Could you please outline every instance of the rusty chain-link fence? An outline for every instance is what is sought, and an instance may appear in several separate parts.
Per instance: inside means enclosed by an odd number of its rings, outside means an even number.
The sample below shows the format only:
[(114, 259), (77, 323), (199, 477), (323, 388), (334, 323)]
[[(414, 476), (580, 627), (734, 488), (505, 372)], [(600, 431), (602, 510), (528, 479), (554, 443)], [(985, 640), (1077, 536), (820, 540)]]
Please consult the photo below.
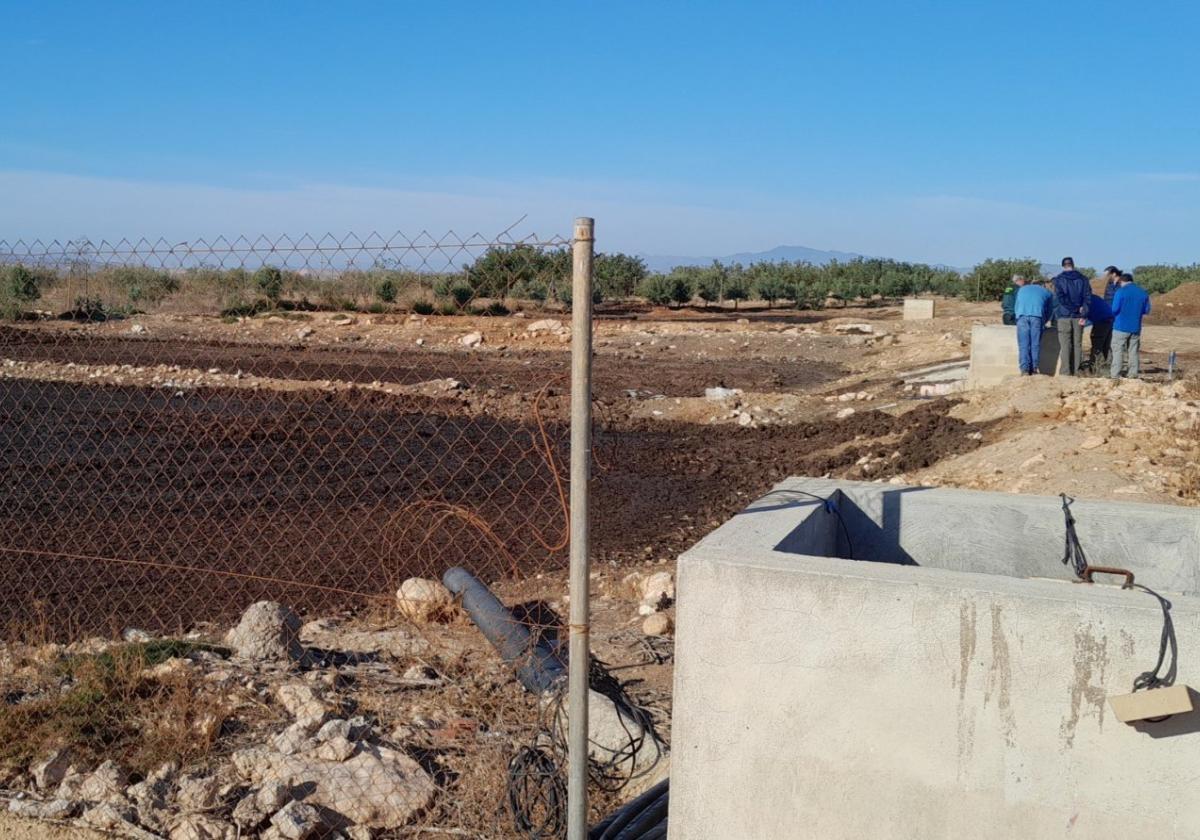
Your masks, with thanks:
[(408, 836), (424, 830), (467, 837), (560, 836), (563, 778), (544, 702), (526, 690), (441, 589), (407, 579), (437, 580), (458, 566), (490, 585), (520, 623), (552, 650), (566, 618), (567, 482), (571, 243), (562, 237), (413, 236), (239, 238), (210, 241), (0, 242), (0, 622), (5, 638), (0, 763), (30, 816), (71, 817), (134, 836)]

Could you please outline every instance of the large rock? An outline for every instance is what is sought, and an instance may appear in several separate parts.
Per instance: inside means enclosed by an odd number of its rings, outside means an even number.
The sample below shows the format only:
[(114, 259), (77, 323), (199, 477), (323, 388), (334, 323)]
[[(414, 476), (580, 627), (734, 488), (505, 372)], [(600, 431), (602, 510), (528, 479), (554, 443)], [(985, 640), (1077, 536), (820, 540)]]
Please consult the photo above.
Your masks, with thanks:
[(124, 802), (127, 782), (127, 773), (114, 762), (110, 760), (103, 763), (83, 781), (78, 790), (78, 798), (91, 803)]
[(40, 790), (45, 790), (60, 785), (71, 766), (71, 757), (69, 751), (62, 749), (54, 752), (42, 760), (31, 766), (30, 772), (36, 787)]
[(239, 657), (251, 660), (283, 660), (300, 661), (304, 656), (304, 649), (299, 640), (300, 620), (292, 611), (278, 603), (269, 601), (260, 601), (250, 606), (243, 614), (237, 626), (232, 629), (227, 636), (227, 642)]
[(656, 613), (645, 618), (642, 627), (644, 634), (650, 636), (665, 636), (670, 634), (673, 630), (673, 622), (670, 616), (664, 613)]
[(539, 333), (543, 332), (562, 333), (565, 329), (563, 324), (560, 320), (547, 318), (535, 321), (526, 328), (529, 333)]
[(233, 810), (232, 817), (235, 823), (243, 829), (253, 829), (262, 824), (267, 818), (285, 805), (292, 796), (288, 786), (278, 782), (268, 782), (258, 789), (249, 793), (239, 801)]
[(345, 824), (384, 829), (398, 828), (408, 823), (416, 813), (429, 806), (437, 792), (435, 782), (416, 762), (404, 754), (383, 746), (363, 744), (356, 755), (344, 762), (334, 762), (303, 755), (287, 755), (261, 748), (251, 748), (233, 754), (233, 765), (242, 778), (254, 785), (263, 785), (274, 782), (305, 793), (302, 801), (337, 815)]
[[(639, 775), (655, 765), (666, 754), (667, 748), (654, 734), (602, 693), (589, 688), (588, 735), (588, 755), (594, 761), (604, 765), (612, 764), (617, 775)], [(566, 731), (569, 703), (569, 697), (556, 710), (558, 717), (555, 725)]]
[(278, 686), (275, 690), (276, 699), (292, 716), (299, 727), (307, 729), (310, 733), (316, 731), (324, 721), (332, 708), (311, 686), (304, 682), (292, 681)]
[(78, 813), (80, 805), (77, 801), (58, 799), (44, 801), (28, 799), (11, 799), (7, 809), (16, 815), (39, 820), (64, 820), (69, 819)]
[(294, 801), (289, 803), (271, 818), (271, 825), (279, 836), (288, 840), (307, 840), (322, 830), (323, 824), (320, 814), (313, 806), (302, 802)]
[(355, 744), (345, 737), (341, 736), (336, 736), (321, 743), (314, 752), (315, 756), (324, 760), (336, 762), (346, 761), (355, 752)]
[(454, 616), (456, 608), (453, 597), (443, 584), (437, 581), (423, 578), (409, 578), (403, 582), (397, 592), (396, 598), (397, 608), (401, 615), (412, 620), (428, 622), (449, 620)]
[(238, 832), (234, 825), (206, 815), (193, 814), (184, 816), (178, 819), (169, 832), (169, 840), (237, 840)]
[(164, 764), (147, 776), (144, 780), (129, 787), (126, 792), (126, 796), (135, 806), (138, 819), (143, 825), (156, 831), (165, 829), (165, 822), (169, 815), (167, 803), (171, 790), (173, 780), (178, 771), (178, 766), (172, 762)]
[(217, 804), (221, 785), (217, 777), (213, 776), (191, 777), (180, 780), (177, 795), (177, 802), (181, 810), (185, 813), (195, 813), (211, 811)]
[(642, 582), (641, 591), (643, 602), (654, 604), (673, 601), (675, 597), (675, 588), (673, 576), (670, 572), (660, 571), (650, 575)]
[[(162, 840), (158, 836), (139, 827), (132, 819), (132, 814), (125, 809), (110, 803), (103, 803), (86, 811), (81, 818), (87, 826), (130, 840)], [(209, 840), (209, 838), (183, 838), (183, 840)], [(214, 838), (214, 840), (232, 840), (232, 838)]]

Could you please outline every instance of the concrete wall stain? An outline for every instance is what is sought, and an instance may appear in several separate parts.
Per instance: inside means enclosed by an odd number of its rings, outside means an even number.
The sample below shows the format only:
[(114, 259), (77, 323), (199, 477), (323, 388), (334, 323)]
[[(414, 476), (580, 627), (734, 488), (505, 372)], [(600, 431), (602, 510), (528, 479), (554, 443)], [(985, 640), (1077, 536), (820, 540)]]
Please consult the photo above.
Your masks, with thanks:
[(964, 601), (960, 607), (960, 665), (957, 681), (959, 692), (957, 731), (958, 776), (962, 777), (965, 765), (973, 750), (976, 711), (974, 707), (967, 707), (965, 700), (968, 676), (976, 645), (976, 634), (977, 616), (974, 602)]
[(1081, 718), (1088, 710), (1084, 706), (1091, 706), (1102, 731), (1105, 709), (1105, 694), (1104, 684), (1108, 663), (1107, 636), (1095, 638), (1092, 625), (1077, 629), (1075, 636), (1074, 677), (1071, 687), (1071, 711), (1061, 725), (1060, 731), (1065, 747), (1073, 747), (1075, 733)]
[(1135, 654), (1135, 641), (1132, 635), (1125, 629), (1123, 628), (1119, 630), (1121, 641), (1121, 653), (1124, 658), (1132, 658)]
[(959, 689), (960, 706), (965, 699), (968, 675), (976, 644), (976, 609), (974, 603), (964, 602), (960, 607), (960, 666), (957, 684)]
[(1015, 737), (1016, 723), (1011, 701), (1012, 674), (1009, 649), (1002, 623), (1002, 607), (999, 603), (991, 605), (992, 633), (992, 665), (989, 671), (985, 691), (984, 704), (988, 703), (994, 693), (996, 695), (1002, 728), (1006, 744), (1010, 747), (1015, 746)]

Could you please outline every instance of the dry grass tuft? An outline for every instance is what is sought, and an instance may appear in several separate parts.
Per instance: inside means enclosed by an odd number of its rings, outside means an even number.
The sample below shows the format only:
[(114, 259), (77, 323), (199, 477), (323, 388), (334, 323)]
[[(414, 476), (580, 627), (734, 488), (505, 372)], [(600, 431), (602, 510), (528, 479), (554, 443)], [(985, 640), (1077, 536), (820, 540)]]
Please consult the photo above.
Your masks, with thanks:
[[(121, 644), (97, 654), (61, 656), (52, 661), (39, 663), (35, 652), (23, 661), (21, 685), (5, 686), (5, 704), (0, 707), (0, 767), (10, 771), (22, 769), (54, 749), (69, 747), (80, 766), (91, 766), (112, 758), (136, 774), (144, 774), (167, 761), (194, 763), (210, 754), (227, 714), (226, 699), (185, 667), (157, 672), (151, 670), (198, 647), (186, 642), (165, 641), (142, 644)], [(37, 675), (30, 681), (31, 670)]]

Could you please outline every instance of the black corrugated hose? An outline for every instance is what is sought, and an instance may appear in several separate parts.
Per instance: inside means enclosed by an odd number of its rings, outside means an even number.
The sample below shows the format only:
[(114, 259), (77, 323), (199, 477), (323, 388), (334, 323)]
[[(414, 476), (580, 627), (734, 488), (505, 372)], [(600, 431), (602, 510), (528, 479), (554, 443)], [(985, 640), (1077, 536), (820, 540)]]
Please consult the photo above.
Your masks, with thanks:
[(669, 778), (657, 784), (622, 807), (589, 831), (588, 840), (659, 840), (666, 837), (669, 790)]

